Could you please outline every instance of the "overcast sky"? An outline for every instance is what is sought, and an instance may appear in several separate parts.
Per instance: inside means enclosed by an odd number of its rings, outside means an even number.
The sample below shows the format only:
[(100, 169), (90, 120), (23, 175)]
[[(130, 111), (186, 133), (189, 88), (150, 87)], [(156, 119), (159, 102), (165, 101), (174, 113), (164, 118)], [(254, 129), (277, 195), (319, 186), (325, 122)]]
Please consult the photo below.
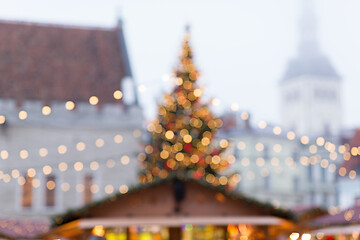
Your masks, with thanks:
[[(13, 0), (5, 1), (1, 0), (0, 19), (6, 19), (76, 25), (111, 27), (115, 25), (117, 16), (121, 14), (123, 18), (127, 44), (135, 79), (138, 84), (145, 84), (148, 90), (140, 95), (148, 117), (154, 117), (154, 104), (150, 104), (169, 88), (169, 84), (162, 81), (162, 76), (171, 72), (176, 63), (184, 32), (184, 27), (188, 22), (191, 26), (192, 41), (197, 65), (202, 74), (201, 83), (205, 88), (207, 97), (218, 97), (221, 101), (221, 109), (229, 108), (232, 103), (237, 103), (241, 109), (251, 112), (255, 121), (264, 120), (276, 123), (280, 122), (279, 105), (279, 80), (282, 76), (288, 60), (296, 53), (298, 34), (299, 0), (122, 0), (58, 0)], [(360, 102), (358, 93), (360, 89), (360, 0), (317, 0), (315, 4), (319, 23), (319, 37), (322, 49), (331, 60), (343, 79), (343, 95), (344, 123), (346, 127), (360, 126)]]

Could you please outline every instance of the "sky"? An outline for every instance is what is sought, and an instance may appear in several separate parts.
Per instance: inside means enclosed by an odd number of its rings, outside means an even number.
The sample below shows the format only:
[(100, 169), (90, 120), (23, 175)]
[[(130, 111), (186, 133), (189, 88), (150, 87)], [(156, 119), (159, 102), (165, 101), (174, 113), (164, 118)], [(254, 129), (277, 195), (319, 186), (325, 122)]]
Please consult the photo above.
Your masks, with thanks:
[[(147, 0), (64, 0), (60, 1), (38, 0), (15, 0), (7, 1), (1, 0), (0, 19), (62, 24), (80, 26), (114, 27), (119, 16), (123, 18), (125, 35), (135, 82), (146, 87), (146, 91), (139, 94), (147, 118), (154, 118), (156, 102), (160, 100), (163, 93), (171, 90), (171, 83), (163, 81), (164, 76), (171, 73), (176, 64), (187, 24), (191, 25), (191, 42), (195, 56), (196, 65), (201, 72), (200, 85), (205, 88), (205, 99), (220, 98), (220, 104), (215, 110), (219, 112), (229, 110), (232, 104), (237, 104), (240, 110), (250, 112), (254, 121), (264, 120), (274, 123), (280, 123), (280, 95), (279, 82), (285, 70), (288, 60), (295, 56), (298, 42), (298, 20), (300, 12), (299, 0)], [(360, 102), (358, 98), (360, 87), (360, 29), (357, 24), (360, 20), (360, 0), (314, 0), (319, 24), (319, 40), (322, 50), (330, 59), (342, 78), (342, 89), (343, 121), (346, 128), (360, 126)]]

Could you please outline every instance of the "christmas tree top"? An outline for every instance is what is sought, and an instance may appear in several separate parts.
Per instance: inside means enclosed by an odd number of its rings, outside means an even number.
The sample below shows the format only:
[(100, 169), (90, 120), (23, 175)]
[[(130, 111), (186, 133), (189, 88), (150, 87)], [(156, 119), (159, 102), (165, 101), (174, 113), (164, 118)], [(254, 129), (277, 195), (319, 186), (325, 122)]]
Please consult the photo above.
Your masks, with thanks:
[(203, 179), (214, 185), (227, 185), (233, 182), (236, 184), (239, 177), (237, 174), (230, 178), (224, 176), (220, 176), (219, 172), (226, 168), (230, 160), (225, 158), (224, 151), (228, 145), (227, 140), (221, 140), (216, 148), (215, 134), (222, 124), (221, 118), (216, 118), (210, 111), (208, 104), (202, 104), (200, 100), (203, 91), (197, 84), (199, 73), (196, 69), (193, 63), (193, 53), (189, 43), (190, 34), (188, 30), (186, 36), (183, 42), (179, 66), (174, 70), (174, 75), (176, 86), (170, 94), (165, 94), (163, 103), (158, 106), (158, 118), (147, 127), (152, 136), (149, 144), (145, 146), (145, 153), (140, 155), (139, 159), (142, 161), (143, 171), (139, 174), (139, 179), (141, 183), (151, 182), (159, 178), (166, 178), (170, 175), (174, 175), (199, 179)]

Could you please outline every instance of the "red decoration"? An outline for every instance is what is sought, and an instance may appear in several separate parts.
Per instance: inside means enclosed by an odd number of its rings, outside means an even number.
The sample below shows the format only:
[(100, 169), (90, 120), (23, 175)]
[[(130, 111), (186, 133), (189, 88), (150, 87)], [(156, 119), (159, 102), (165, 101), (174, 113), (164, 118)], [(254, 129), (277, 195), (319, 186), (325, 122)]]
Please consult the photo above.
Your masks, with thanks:
[(191, 152), (193, 148), (191, 143), (188, 143), (184, 145), (184, 151), (187, 152)]
[(203, 173), (199, 170), (197, 170), (196, 172), (195, 170), (194, 177), (195, 179), (199, 179), (203, 177)]

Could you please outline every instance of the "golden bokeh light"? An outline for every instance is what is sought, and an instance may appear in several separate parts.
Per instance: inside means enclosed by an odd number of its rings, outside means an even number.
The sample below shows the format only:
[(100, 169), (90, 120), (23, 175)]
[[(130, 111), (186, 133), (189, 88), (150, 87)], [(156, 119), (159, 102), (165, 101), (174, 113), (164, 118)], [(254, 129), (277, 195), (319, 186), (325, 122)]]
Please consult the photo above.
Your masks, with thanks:
[(113, 96), (115, 99), (119, 100), (123, 97), (123, 93), (119, 90), (115, 90), (117, 91), (114, 91)]
[(6, 119), (4, 115), (0, 115), (0, 125), (4, 124), (6, 121)]
[(84, 142), (78, 142), (76, 145), (76, 149), (79, 151), (84, 151), (86, 147), (86, 146)]
[(20, 112), (19, 110), (18, 116), (20, 120), (25, 120), (26, 119), (28, 115), (26, 111), (25, 110), (21, 110)]
[(67, 111), (68, 110), (70, 111), (74, 110), (75, 106), (75, 103), (72, 101), (68, 101), (65, 103), (65, 107)]
[(89, 99), (89, 103), (92, 105), (97, 105), (99, 101), (98, 97), (94, 96), (91, 96)]
[(50, 115), (52, 110), (51, 110), (50, 106), (43, 106), (42, 109), (42, 114), (46, 116), (46, 115)]

